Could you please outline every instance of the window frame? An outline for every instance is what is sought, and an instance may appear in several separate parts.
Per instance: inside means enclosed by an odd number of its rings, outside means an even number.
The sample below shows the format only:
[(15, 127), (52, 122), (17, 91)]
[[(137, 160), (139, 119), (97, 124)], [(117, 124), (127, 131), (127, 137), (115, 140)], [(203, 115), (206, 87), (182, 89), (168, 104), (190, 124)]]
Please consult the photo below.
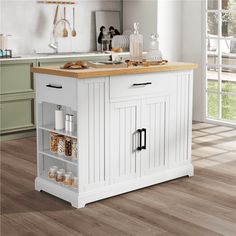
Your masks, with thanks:
[[(222, 13), (236, 13), (236, 9), (232, 10), (222, 10), (222, 0), (218, 0), (218, 9), (208, 10), (208, 0), (204, 0), (202, 6), (202, 16), (203, 22), (202, 32), (203, 51), (202, 49), (203, 55), (203, 65), (202, 65), (204, 77), (204, 85), (203, 83), (204, 92), (203, 96), (204, 100), (204, 113), (205, 121), (217, 124), (221, 124), (236, 127), (236, 120), (228, 120), (222, 118), (222, 96), (236, 96), (236, 92), (230, 92), (222, 91), (222, 68), (232, 69), (232, 68), (236, 70), (236, 65), (230, 65), (222, 64), (222, 53), (220, 49), (220, 44), (223, 39), (226, 39), (222, 35)], [(208, 13), (214, 13), (218, 13), (218, 33), (217, 37), (208, 36), (207, 30), (208, 18)], [(210, 64), (207, 59), (208, 57), (208, 45), (207, 43), (209, 39), (216, 39), (217, 41), (218, 51), (217, 55), (218, 59), (218, 63), (214, 64)], [(218, 87), (217, 91), (212, 91), (208, 89), (208, 85), (207, 70), (208, 67), (215, 67), (218, 72)], [(218, 112), (218, 116), (215, 118), (208, 116), (208, 94), (217, 94), (218, 100), (217, 106)], [(235, 35), (232, 40), (236, 41)]]

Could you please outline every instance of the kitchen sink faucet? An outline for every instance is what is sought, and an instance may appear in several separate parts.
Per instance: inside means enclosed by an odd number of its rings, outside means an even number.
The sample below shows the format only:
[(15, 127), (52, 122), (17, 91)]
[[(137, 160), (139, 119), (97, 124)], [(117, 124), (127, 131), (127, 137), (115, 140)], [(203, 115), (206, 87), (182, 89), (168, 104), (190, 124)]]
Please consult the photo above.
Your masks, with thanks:
[(53, 49), (55, 54), (59, 53), (58, 52), (58, 38), (56, 34), (56, 29), (61, 22), (63, 22), (68, 25), (70, 32), (72, 32), (72, 29), (69, 21), (68, 20), (63, 18), (63, 19), (58, 20), (55, 24), (53, 28), (52, 36), (53, 40), (52, 42), (52, 39), (50, 40), (49, 47)]

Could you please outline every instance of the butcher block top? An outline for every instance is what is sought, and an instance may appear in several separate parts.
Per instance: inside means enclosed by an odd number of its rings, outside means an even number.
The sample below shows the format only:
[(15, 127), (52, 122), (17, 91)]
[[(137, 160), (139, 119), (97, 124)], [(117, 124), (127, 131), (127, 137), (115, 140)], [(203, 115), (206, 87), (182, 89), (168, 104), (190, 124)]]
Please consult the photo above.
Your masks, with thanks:
[(155, 73), (162, 72), (175, 71), (192, 70), (197, 68), (197, 64), (190, 63), (174, 62), (170, 62), (164, 65), (150, 66), (135, 66), (124, 68), (98, 68), (76, 69), (61, 69), (58, 67), (36, 67), (32, 68), (32, 72), (41, 74), (45, 74), (59, 76), (76, 78), (81, 79), (86, 78), (103, 77), (108, 76), (129, 75), (134, 74)]

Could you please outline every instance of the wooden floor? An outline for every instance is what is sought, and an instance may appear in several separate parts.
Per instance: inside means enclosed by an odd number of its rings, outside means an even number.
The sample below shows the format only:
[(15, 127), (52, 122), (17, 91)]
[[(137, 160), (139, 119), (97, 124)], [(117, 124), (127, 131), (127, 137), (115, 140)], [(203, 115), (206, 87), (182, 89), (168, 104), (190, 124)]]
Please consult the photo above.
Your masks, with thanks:
[(22, 236), (49, 235), (63, 236), (74, 235), (92, 235), (96, 236), (137, 235), (145, 236), (152, 235), (178, 235), (185, 236), (236, 235), (236, 129), (200, 123), (195, 123), (193, 127), (193, 157), (195, 169), (195, 176), (191, 178), (183, 178), (161, 184), (90, 204), (82, 209), (74, 209), (68, 203), (48, 194), (34, 191), (34, 180), (36, 172), (36, 147), (35, 138), (22, 139), (14, 141), (2, 142), (1, 169), (1, 231), (3, 236), (24, 235)]

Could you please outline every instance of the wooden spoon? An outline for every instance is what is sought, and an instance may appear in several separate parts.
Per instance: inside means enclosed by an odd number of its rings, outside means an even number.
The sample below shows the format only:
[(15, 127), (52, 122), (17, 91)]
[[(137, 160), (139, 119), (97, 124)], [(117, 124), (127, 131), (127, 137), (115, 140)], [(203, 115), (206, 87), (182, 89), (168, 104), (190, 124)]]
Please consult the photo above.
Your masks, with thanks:
[(73, 24), (72, 37), (76, 37), (76, 33), (77, 35), (75, 28), (75, 8), (73, 8)]
[[(68, 32), (66, 28), (66, 23), (64, 23), (63, 36), (64, 37), (68, 37)], [(64, 7), (64, 18), (66, 21), (66, 7)]]

